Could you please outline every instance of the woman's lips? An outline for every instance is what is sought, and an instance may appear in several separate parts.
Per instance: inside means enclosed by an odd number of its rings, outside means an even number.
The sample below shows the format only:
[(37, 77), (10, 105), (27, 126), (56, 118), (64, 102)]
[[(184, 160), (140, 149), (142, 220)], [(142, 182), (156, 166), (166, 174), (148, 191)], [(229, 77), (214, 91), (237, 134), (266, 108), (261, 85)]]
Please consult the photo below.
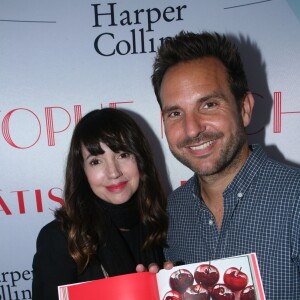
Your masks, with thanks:
[(123, 190), (127, 183), (127, 181), (123, 181), (125, 182), (121, 182), (115, 185), (111, 185), (106, 187), (110, 192), (117, 192)]

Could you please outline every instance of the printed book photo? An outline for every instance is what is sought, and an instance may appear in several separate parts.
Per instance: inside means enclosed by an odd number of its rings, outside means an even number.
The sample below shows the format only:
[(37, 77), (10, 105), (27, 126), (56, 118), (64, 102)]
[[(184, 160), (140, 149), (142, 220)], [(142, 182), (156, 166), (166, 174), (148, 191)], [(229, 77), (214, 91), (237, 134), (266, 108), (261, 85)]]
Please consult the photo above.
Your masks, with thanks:
[(265, 300), (264, 292), (259, 269), (257, 258), (255, 253), (204, 262), (177, 266), (169, 270), (160, 270), (156, 275), (148, 272), (130, 274), (68, 285), (58, 286), (59, 300), (142, 300), (234, 300)]

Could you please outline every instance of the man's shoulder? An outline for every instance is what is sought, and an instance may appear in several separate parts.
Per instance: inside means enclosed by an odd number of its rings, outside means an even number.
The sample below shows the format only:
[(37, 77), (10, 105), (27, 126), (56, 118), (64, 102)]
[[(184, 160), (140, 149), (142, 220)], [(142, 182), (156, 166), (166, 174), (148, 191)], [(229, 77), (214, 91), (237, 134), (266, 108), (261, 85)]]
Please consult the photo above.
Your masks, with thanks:
[(251, 145), (253, 152), (253, 156), (250, 157), (249, 162), (246, 166), (245, 171), (249, 174), (257, 173), (258, 175), (271, 181), (274, 180), (282, 180), (282, 178), (288, 178), (293, 181), (299, 181), (300, 177), (300, 168), (296, 168), (282, 162), (278, 160), (275, 160), (266, 153), (261, 146), (257, 145)]
[(193, 192), (197, 187), (197, 181), (194, 175), (184, 183), (178, 187), (169, 195), (169, 199), (174, 199), (184, 197), (182, 196), (188, 197), (188, 196), (193, 194)]
[(276, 178), (280, 177), (282, 180), (282, 176), (283, 176), (287, 178), (293, 179), (297, 181), (300, 180), (300, 169), (291, 166), (283, 163), (279, 161), (268, 158), (266, 163), (264, 167), (265, 172), (268, 173), (272, 173), (273, 176), (271, 176)]
[(258, 170), (255, 177), (258, 185), (264, 189), (269, 191), (274, 197), (274, 201), (279, 198), (283, 199), (287, 202), (294, 203), (300, 201), (300, 171), (295, 168), (278, 161), (272, 159), (268, 159), (264, 165)]

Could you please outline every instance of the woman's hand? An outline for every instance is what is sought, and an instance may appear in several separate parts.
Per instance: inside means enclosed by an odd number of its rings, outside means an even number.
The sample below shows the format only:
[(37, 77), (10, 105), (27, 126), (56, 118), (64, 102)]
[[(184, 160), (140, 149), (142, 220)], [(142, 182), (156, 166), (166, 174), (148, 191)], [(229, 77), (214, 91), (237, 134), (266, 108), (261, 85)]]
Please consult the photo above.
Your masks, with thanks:
[[(136, 272), (143, 272), (148, 271), (152, 273), (158, 273), (159, 269), (159, 267), (156, 263), (152, 263), (148, 266), (148, 270), (144, 265), (140, 264), (139, 263), (136, 267)], [(171, 261), (168, 261), (164, 262), (164, 269), (168, 270), (172, 269), (174, 265), (173, 264)]]

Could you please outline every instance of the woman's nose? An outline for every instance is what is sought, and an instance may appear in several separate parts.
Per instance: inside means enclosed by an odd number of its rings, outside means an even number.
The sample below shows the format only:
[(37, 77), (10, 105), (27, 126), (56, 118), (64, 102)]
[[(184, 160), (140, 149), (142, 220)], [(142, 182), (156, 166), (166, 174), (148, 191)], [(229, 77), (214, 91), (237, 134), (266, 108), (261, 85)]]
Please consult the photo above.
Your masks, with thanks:
[(108, 177), (112, 179), (116, 179), (122, 176), (123, 174), (118, 163), (114, 160), (113, 160), (107, 163), (107, 171)]

